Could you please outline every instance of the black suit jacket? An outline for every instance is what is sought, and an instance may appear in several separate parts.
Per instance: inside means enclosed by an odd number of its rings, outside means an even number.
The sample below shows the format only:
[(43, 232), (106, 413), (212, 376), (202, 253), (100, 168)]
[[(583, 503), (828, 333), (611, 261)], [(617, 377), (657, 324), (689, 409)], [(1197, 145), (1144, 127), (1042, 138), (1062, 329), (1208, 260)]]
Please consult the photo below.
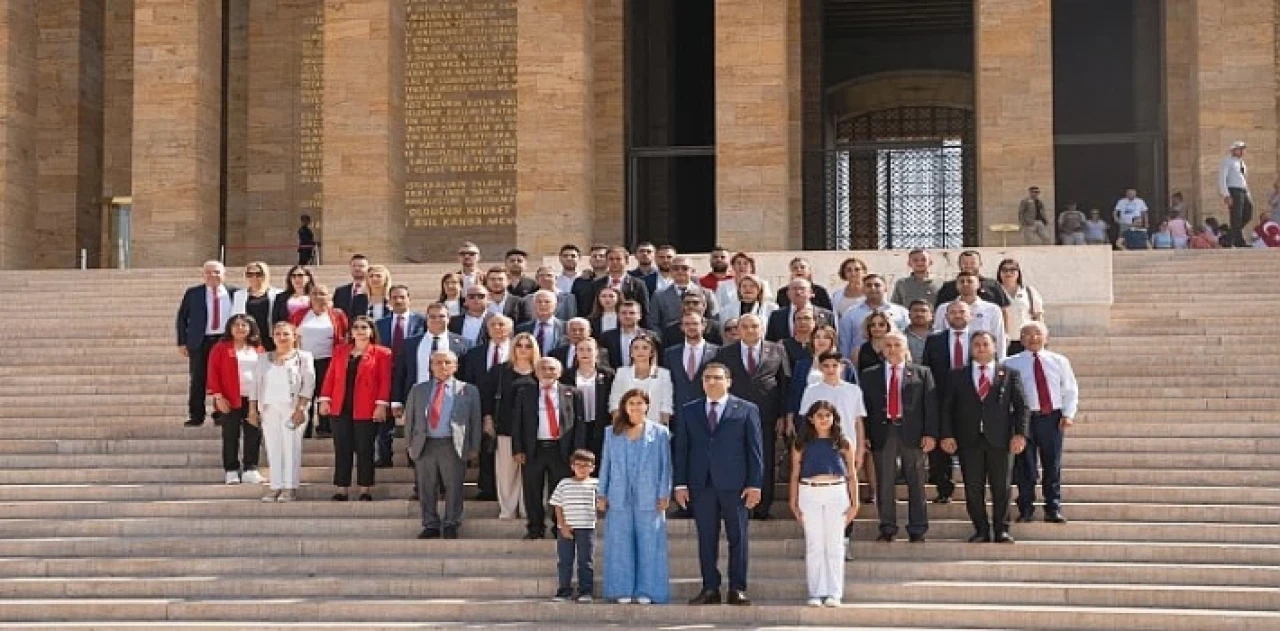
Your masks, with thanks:
[[(417, 382), (419, 367), (418, 354), (423, 343), (431, 344), (427, 332), (407, 338), (401, 351), (395, 358), (393, 366), (391, 394), (391, 402), (404, 404), (409, 392)], [(469, 341), (459, 335), (445, 332), (441, 341), (446, 343), (448, 348), (457, 356), (460, 364), (470, 349)], [(475, 385), (472, 381), (465, 378), (461, 381)]]
[[(555, 387), (559, 402), (559, 411), (557, 418), (560, 429), (559, 446), (563, 457), (567, 460), (574, 450), (584, 447), (586, 437), (582, 396), (575, 387), (557, 383)], [(512, 425), (512, 455), (533, 454), (538, 440), (539, 416), (539, 400), (542, 395), (542, 388), (527, 387), (517, 391), (517, 398)]]
[[(993, 303), (1001, 307), (1009, 306), (1009, 299), (995, 279), (980, 276), (980, 286), (978, 292), (978, 296), (985, 301)], [(951, 302), (959, 297), (955, 279), (945, 282), (936, 295), (935, 307)]]
[[(912, 445), (917, 445), (923, 436), (939, 437), (939, 403), (935, 393), (935, 384), (932, 373), (927, 367), (909, 363), (904, 366), (902, 378), (903, 438)], [(873, 449), (878, 450), (884, 446), (890, 427), (887, 417), (887, 407), (888, 403), (886, 377), (887, 363), (864, 371), (861, 376), (861, 384), (867, 416), (864, 422), (867, 435)]]
[[(602, 357), (607, 356), (610, 360), (610, 365), (615, 368), (621, 367), (623, 357), (621, 339), (621, 328), (616, 328), (601, 334), (594, 335), (601, 347)], [(646, 335), (657, 338), (652, 332), (639, 326), (636, 335)], [(660, 360), (662, 356), (661, 340), (659, 338), (659, 352), (658, 359)]]
[[(593, 452), (599, 461), (603, 448), (603, 444), (606, 430), (611, 426), (612, 418), (608, 410), (609, 396), (614, 378), (614, 373), (611, 369), (598, 365), (596, 369), (596, 393), (594, 410), (584, 410), (582, 429), (584, 436), (585, 447)], [(576, 388), (576, 373), (567, 371), (561, 376), (561, 383)]]
[(589, 271), (584, 273), (574, 280), (570, 290), (575, 300), (578, 314), (583, 317), (589, 316), (594, 309), (594, 302), (596, 295), (595, 282), (595, 278)]
[[(620, 284), (620, 289), (624, 300), (633, 300), (640, 304), (641, 310), (640, 327), (649, 327), (650, 298), (648, 289), (644, 281), (628, 274), (624, 274)], [(607, 274), (593, 280), (593, 291), (590, 302), (594, 304), (595, 297), (599, 291), (608, 285), (609, 279)]]
[[(792, 315), (792, 311), (789, 306), (784, 307), (780, 306), (770, 316), (766, 326), (765, 340), (776, 342), (791, 337), (791, 331), (789, 319)], [(831, 310), (820, 306), (815, 299), (811, 304), (814, 308), (815, 317), (817, 326), (830, 326), (836, 329), (837, 319)]]
[(492, 382), (493, 373), (489, 370), (487, 353), (489, 349), (488, 343), (472, 346), (461, 358), (458, 374), (460, 379), (467, 383), (475, 385), (482, 395), (482, 404), (490, 403), (489, 399), (496, 388)]
[(762, 341), (760, 355), (754, 374), (749, 373), (743, 361), (743, 342), (738, 342), (722, 347), (716, 355), (716, 360), (729, 368), (731, 380), (730, 393), (757, 406), (764, 427), (772, 428), (775, 421), (786, 413), (787, 392), (791, 381), (790, 362), (786, 352), (781, 345), (773, 342)]
[[(680, 323), (678, 322), (662, 329), (660, 341), (665, 349), (684, 344), (685, 337)], [(724, 342), (720, 332), (721, 327), (718, 318), (711, 316), (705, 318), (703, 330), (703, 337), (706, 341), (718, 346)]]
[(523, 276), (508, 286), (508, 293), (522, 298), (534, 292), (538, 289), (534, 279)]
[(935, 378), (936, 392), (937, 398), (941, 403), (951, 386), (951, 379), (953, 370), (952, 365), (951, 343), (953, 331), (949, 328), (944, 331), (930, 334), (926, 340), (925, 346), (924, 357), (918, 358), (916, 362), (929, 367)]
[(513, 323), (513, 327), (523, 322), (523, 310), (521, 307), (521, 299), (512, 293), (508, 291), (505, 295), (502, 307), (502, 314), (511, 319)]
[[(448, 328), (449, 332), (458, 335), (462, 335), (465, 322), (466, 313), (450, 317)], [(489, 320), (493, 315), (487, 311), (482, 320), (480, 332), (475, 343), (476, 346), (484, 345), (488, 343), (488, 337), (487, 328)]]
[(353, 317), (357, 315), (364, 315), (364, 312), (357, 313), (352, 311), (353, 295), (353, 283), (347, 283), (336, 288), (333, 293), (332, 301), (334, 306)]
[(702, 382), (702, 371), (706, 365), (715, 359), (721, 347), (709, 341), (704, 341), (702, 348), (702, 356), (698, 359), (697, 368), (694, 375), (689, 375), (684, 364), (684, 356), (687, 348), (683, 342), (666, 349), (663, 354), (664, 365), (668, 369), (673, 388), (673, 408), (676, 412), (671, 422), (675, 423), (684, 405), (696, 399), (705, 398), (705, 394)]
[(952, 387), (946, 392), (941, 409), (941, 438), (954, 438), (961, 449), (989, 446), (1006, 450), (1013, 435), (1025, 435), (1029, 414), (1018, 372), (1006, 368), (997, 362), (992, 364), (991, 387), (985, 400), (980, 399), (973, 378), (973, 364), (951, 372)]
[[(812, 284), (813, 294), (810, 302), (816, 306), (829, 310), (833, 310), (833, 304), (829, 294), (825, 288), (816, 284)], [(784, 282), (784, 286), (778, 290), (775, 301), (779, 309), (783, 309), (791, 305), (789, 296), (787, 290), (788, 288)]]

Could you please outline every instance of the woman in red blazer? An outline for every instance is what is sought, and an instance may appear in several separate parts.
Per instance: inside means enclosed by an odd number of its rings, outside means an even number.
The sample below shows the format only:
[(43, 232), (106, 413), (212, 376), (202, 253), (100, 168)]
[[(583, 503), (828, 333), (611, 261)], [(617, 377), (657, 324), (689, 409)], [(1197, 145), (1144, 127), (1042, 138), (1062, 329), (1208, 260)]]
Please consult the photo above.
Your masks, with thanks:
[(392, 366), (392, 350), (379, 344), (375, 323), (370, 317), (361, 315), (352, 321), (349, 341), (334, 348), (332, 360), (322, 386), (319, 411), (322, 416), (333, 415), (331, 421), (334, 437), (335, 460), (334, 483), (336, 490), (332, 500), (347, 501), (351, 483), (352, 457), (356, 457), (357, 483), (360, 488), (360, 501), (372, 501), (371, 488), (374, 484), (374, 445), (380, 424), (388, 419)]
[[(310, 353), (313, 358), (317, 384), (323, 384), (332, 357), (336, 354), (334, 349), (348, 341), (348, 316), (340, 309), (333, 306), (331, 292), (326, 285), (317, 284), (312, 286), (309, 296), (310, 307), (290, 315), (289, 320), (296, 328), (299, 338), (299, 349)], [(315, 436), (319, 438), (329, 438), (331, 434), (330, 420), (324, 413), (317, 414), (318, 400), (314, 400), (304, 436), (311, 439), (314, 425)]]
[[(237, 314), (228, 319), (222, 339), (209, 352), (206, 389), (213, 398), (222, 430), (222, 452), (226, 484), (261, 484), (264, 480), (257, 470), (262, 437), (260, 428), (247, 420), (248, 402), (247, 394), (253, 390), (254, 370), (262, 349), (259, 328), (254, 318), (245, 314)], [(243, 462), (240, 457), (240, 445), (243, 433)]]

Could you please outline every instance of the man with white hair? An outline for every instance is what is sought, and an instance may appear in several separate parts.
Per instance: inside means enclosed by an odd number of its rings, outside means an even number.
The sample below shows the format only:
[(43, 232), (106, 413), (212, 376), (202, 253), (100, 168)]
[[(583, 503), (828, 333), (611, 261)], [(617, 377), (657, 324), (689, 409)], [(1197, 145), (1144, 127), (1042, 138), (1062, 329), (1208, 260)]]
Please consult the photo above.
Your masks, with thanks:
[(529, 320), (518, 325), (515, 329), (516, 333), (531, 333), (538, 343), (540, 354), (546, 354), (560, 345), (565, 333), (565, 325), (564, 321), (556, 317), (558, 302), (557, 295), (552, 291), (542, 289), (532, 294), (533, 300), (533, 307), (531, 316)]
[(1228, 242), (1231, 247), (1245, 247), (1242, 231), (1243, 226), (1252, 219), (1253, 205), (1245, 176), (1246, 168), (1243, 158), (1247, 147), (1245, 141), (1234, 141), (1231, 146), (1228, 155), (1223, 158), (1220, 167), (1218, 179), (1219, 192), (1230, 215), (1228, 234)]
[[(410, 458), (414, 462), (417, 486), (419, 490), (423, 530), (417, 537), (421, 539), (437, 538), (456, 539), (463, 514), (463, 496), (466, 462), (478, 458), (481, 440), (481, 405), (479, 391), (474, 385), (457, 380), (458, 356), (448, 349), (435, 351), (430, 357), (431, 378), (414, 385), (406, 398), (404, 411)], [(444, 487), (446, 508), (443, 521), (437, 511), (438, 489)]]
[(206, 385), (208, 354), (225, 331), (225, 324), (232, 314), (232, 296), (239, 288), (224, 285), (225, 267), (220, 261), (210, 260), (204, 263), (202, 269), (204, 283), (187, 289), (179, 306), (176, 317), (177, 346), (181, 356), (189, 360), (188, 418), (184, 425), (188, 427), (198, 427), (204, 424), (206, 413)]
[(1023, 324), (1020, 333), (1024, 351), (1008, 359), (1004, 366), (1019, 373), (1026, 403), (1030, 411), (1030, 418), (1027, 426), (1025, 450), (1015, 465), (1019, 493), (1017, 502), (1019, 510), (1018, 522), (1030, 522), (1034, 513), (1036, 475), (1042, 470), (1042, 488), (1046, 522), (1067, 523), (1061, 511), (1061, 461), (1063, 450), (1063, 438), (1077, 412), (1079, 389), (1070, 361), (1066, 357), (1044, 349), (1049, 335), (1046, 325), (1036, 320)]

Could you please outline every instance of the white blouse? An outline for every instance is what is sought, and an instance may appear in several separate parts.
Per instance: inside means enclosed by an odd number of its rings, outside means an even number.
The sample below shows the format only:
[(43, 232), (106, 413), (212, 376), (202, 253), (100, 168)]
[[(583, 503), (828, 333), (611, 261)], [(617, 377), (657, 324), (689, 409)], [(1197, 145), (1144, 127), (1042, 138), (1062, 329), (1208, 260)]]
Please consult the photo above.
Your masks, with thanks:
[(309, 352), (316, 359), (326, 359), (332, 356), (334, 337), (334, 327), (328, 312), (318, 315), (313, 311), (309, 311), (302, 320), (298, 330), (300, 338), (300, 349)]
[(611, 312), (601, 314), (601, 324), (600, 326), (601, 330), (596, 333), (601, 333), (615, 329), (618, 327), (618, 318), (616, 312)]
[(1004, 290), (1010, 302), (1008, 310), (1009, 316), (1008, 328), (1010, 339), (1019, 339), (1023, 325), (1034, 320), (1033, 313), (1044, 311), (1044, 302), (1038, 291), (1028, 285), (1024, 285), (1014, 294), (1009, 294), (1007, 290)]
[(657, 423), (663, 423), (662, 414), (672, 415), (673, 411), (673, 386), (668, 369), (655, 367), (649, 378), (641, 379), (636, 378), (634, 364), (617, 369), (609, 396), (609, 412), (617, 412), (622, 396), (631, 389), (642, 389), (650, 396), (650, 404), (646, 418)]
[(247, 398), (249, 393), (253, 391), (254, 375), (258, 360), (259, 354), (255, 348), (247, 346), (235, 351), (240, 384), (240, 391), (243, 396)]

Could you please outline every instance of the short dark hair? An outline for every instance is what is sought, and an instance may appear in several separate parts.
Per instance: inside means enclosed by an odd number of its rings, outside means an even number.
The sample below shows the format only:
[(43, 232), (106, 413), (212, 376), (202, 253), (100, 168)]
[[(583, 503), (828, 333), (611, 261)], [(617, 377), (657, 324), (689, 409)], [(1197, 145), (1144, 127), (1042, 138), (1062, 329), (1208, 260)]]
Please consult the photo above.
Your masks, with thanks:
[(373, 318), (367, 315), (360, 315), (351, 319), (351, 326), (347, 333), (347, 339), (348, 343), (353, 343), (354, 339), (352, 333), (354, 329), (354, 325), (358, 323), (367, 323), (371, 330), (370, 335), (370, 344), (379, 344), (378, 328)]
[(927, 250), (920, 248), (916, 248), (909, 251), (908, 257), (917, 255), (918, 254), (928, 254)]
[(643, 310), (639, 302), (634, 300), (626, 299), (628, 300), (624, 300), (617, 305), (617, 309), (620, 310), (624, 307), (635, 307), (640, 310), (643, 316)]
[(349, 262), (353, 262), (357, 260), (362, 260), (369, 261), (368, 257), (360, 253), (355, 253), (357, 254), (353, 254), (349, 261)]
[(719, 245), (715, 245), (709, 252), (723, 252), (727, 253), (731, 250), (723, 246)]
[(224, 326), (224, 332), (221, 338), (224, 341), (233, 341), (232, 326), (239, 321), (246, 321), (250, 330), (245, 342), (250, 346), (255, 347), (260, 346), (262, 342), (260, 329), (255, 318), (246, 314), (234, 314), (227, 320)]
[(607, 254), (612, 253), (616, 251), (621, 251), (625, 258), (630, 255), (629, 251), (625, 246), (619, 245), (615, 245), (607, 248), (606, 250)]
[(653, 243), (649, 241), (642, 241), (637, 243), (635, 247), (637, 250), (644, 247), (648, 247), (653, 248), (655, 247)]
[(311, 221), (312, 219), (310, 215), (308, 214), (302, 214), (300, 217), (301, 221), (305, 223)]
[(869, 281), (878, 280), (885, 281), (884, 277), (878, 274), (871, 273), (864, 276), (863, 279), (864, 284)]
[(589, 249), (590, 252), (601, 251), (599, 250), (609, 251), (610, 246), (600, 243), (595, 243), (590, 246)]
[(577, 449), (571, 454), (570, 461), (575, 462), (594, 464), (596, 460), (596, 457), (594, 453), (586, 449)]
[(519, 248), (510, 248), (504, 255), (504, 259), (510, 257), (514, 255), (518, 255), (523, 257), (528, 258), (527, 252)]
[(500, 273), (505, 275), (507, 272), (506, 268), (501, 266), (494, 266), (486, 270), (485, 274), (486, 280), (489, 275), (494, 274)]
[(971, 343), (979, 337), (986, 337), (991, 341), (993, 345), (997, 342), (994, 336), (991, 332), (984, 330), (979, 330), (971, 334), (970, 339)]
[(718, 361), (712, 361), (704, 366), (702, 372), (704, 375), (709, 371), (713, 369), (721, 370), (726, 378), (731, 377), (731, 372), (726, 364)]
[(963, 278), (970, 277), (976, 279), (980, 279), (979, 275), (975, 273), (966, 271), (963, 271), (958, 273), (956, 278), (957, 282)]
[(411, 295), (410, 288), (405, 284), (395, 284), (388, 288), (388, 295), (392, 292), (398, 289), (403, 289), (406, 293), (406, 295)]
[(973, 256), (977, 258), (981, 263), (981, 255), (979, 251), (975, 250), (965, 250), (958, 256), (962, 257), (969, 256)]
[(656, 247), (657, 250), (668, 250), (677, 251), (674, 245), (670, 244), (662, 244)]
[(914, 299), (908, 306), (908, 310), (909, 310), (919, 305), (923, 305), (929, 308), (932, 314), (933, 306), (928, 300), (922, 299)]
[(817, 362), (819, 365), (824, 362), (830, 360), (843, 361), (843, 356), (841, 353), (834, 351), (827, 351), (820, 354), (817, 358)]
[(561, 246), (559, 250), (560, 253), (563, 253), (567, 251), (572, 251), (581, 254), (580, 248), (574, 244), (566, 244)]

